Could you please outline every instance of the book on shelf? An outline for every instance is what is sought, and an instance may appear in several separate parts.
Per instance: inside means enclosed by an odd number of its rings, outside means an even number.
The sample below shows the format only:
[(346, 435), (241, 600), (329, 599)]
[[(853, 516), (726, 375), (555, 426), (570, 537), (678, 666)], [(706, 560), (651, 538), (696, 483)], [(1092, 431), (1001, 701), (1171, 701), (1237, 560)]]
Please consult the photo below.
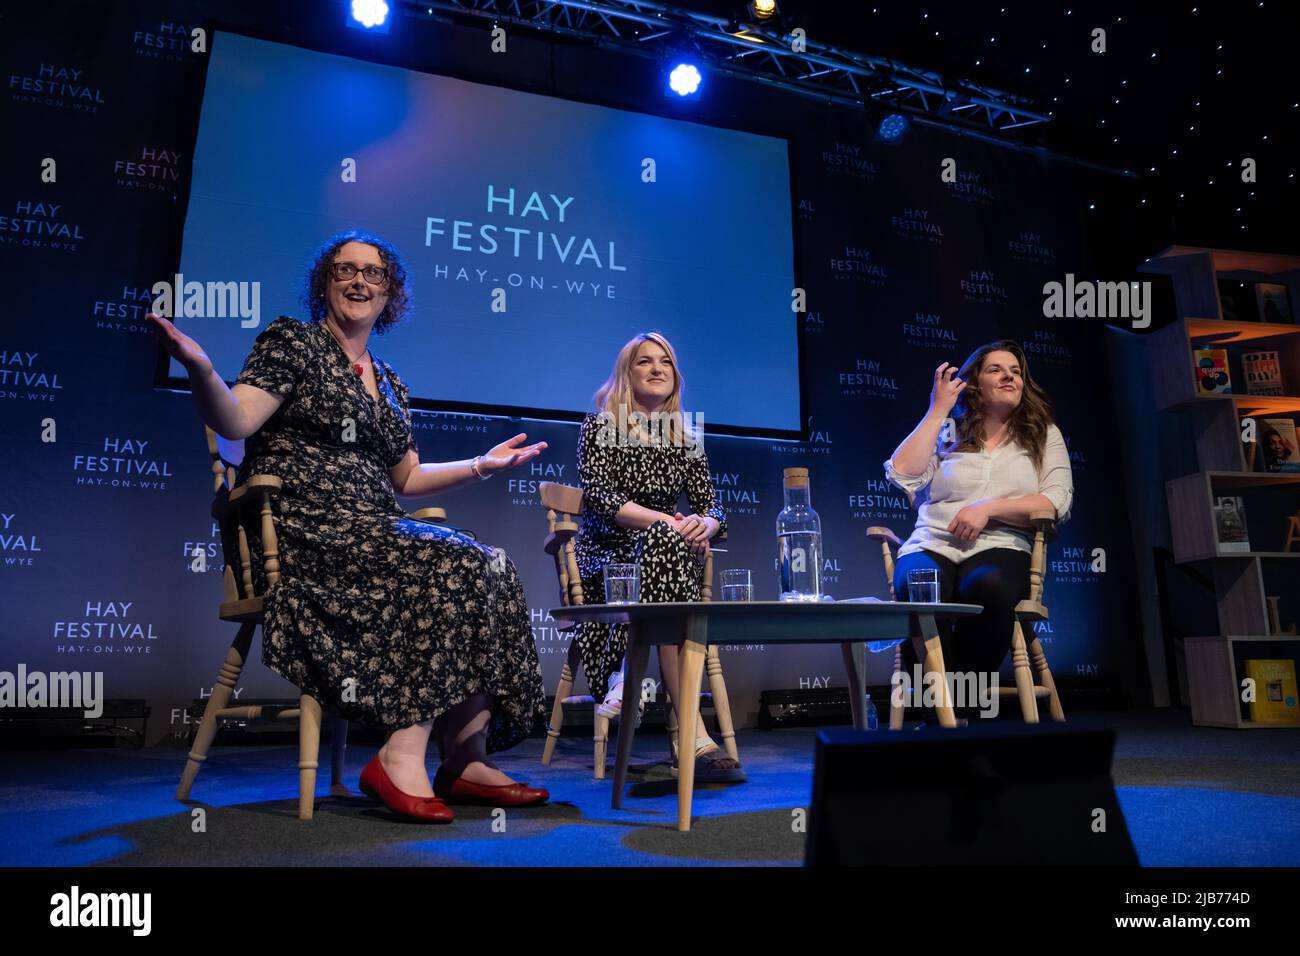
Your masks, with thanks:
[(1226, 349), (1195, 349), (1193, 357), (1197, 391), (1197, 395), (1232, 394), (1231, 379)]
[(1236, 496), (1222, 496), (1215, 499), (1214, 511), (1218, 549), (1219, 553), (1241, 553), (1251, 551), (1246, 526), (1243, 498)]
[(1294, 320), (1287, 284), (1257, 282), (1255, 288), (1259, 315), (1263, 322), (1293, 324)]
[(1217, 283), (1222, 318), (1226, 321), (1247, 321), (1256, 322), (1260, 320), (1255, 283), (1247, 281), (1219, 279)]
[(1274, 473), (1300, 473), (1300, 443), (1295, 422), (1288, 418), (1259, 418), (1257, 422), (1256, 440), (1259, 444), (1259, 457), (1261, 470)]
[(1241, 356), (1247, 393), (1254, 395), (1284, 395), (1279, 353), (1275, 350), (1246, 352)]
[(1293, 660), (1246, 659), (1244, 663), (1247, 678), (1253, 683), (1254, 699), (1249, 702), (1250, 720), (1258, 723), (1281, 724), (1300, 724), (1300, 702), (1297, 698), (1297, 684), (1295, 664)]

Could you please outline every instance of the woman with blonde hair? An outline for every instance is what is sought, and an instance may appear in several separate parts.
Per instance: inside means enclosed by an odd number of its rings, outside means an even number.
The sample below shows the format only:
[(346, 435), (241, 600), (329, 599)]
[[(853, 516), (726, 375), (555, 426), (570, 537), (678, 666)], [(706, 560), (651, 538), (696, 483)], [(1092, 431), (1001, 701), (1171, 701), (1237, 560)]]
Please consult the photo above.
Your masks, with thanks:
[[(585, 594), (604, 595), (603, 569), (609, 563), (638, 563), (640, 568), (642, 602), (699, 601), (703, 559), (709, 554), (709, 541), (725, 528), (725, 514), (718, 506), (700, 433), (689, 424), (680, 405), (684, 381), (672, 345), (658, 332), (642, 332), (623, 345), (608, 379), (595, 395), (596, 411), (583, 419), (578, 444), (578, 471), (585, 498), (582, 522), (575, 549)], [(590, 688), (605, 716), (619, 716), (622, 698), (622, 665), (627, 639), (625, 626), (583, 623), (576, 636)], [(710, 737), (698, 716), (696, 728), (680, 728), (681, 741), (692, 740), (697, 781), (740, 782), (746, 779), (738, 761), (727, 756)], [(677, 646), (660, 646), (662, 681), (674, 708), (681, 692), (698, 693), (698, 688), (677, 688)], [(685, 492), (692, 513), (684, 516), (676, 506)]]
[[(907, 572), (917, 569), (937, 569), (940, 601), (976, 604), (985, 608), (982, 614), (939, 624), (945, 664), (951, 672), (997, 672), (1009, 649), (1016, 603), (1028, 595), (1030, 558), (1029, 515), (1037, 510), (1054, 512), (1059, 523), (1068, 518), (1073, 498), (1072, 472), (1066, 443), (1054, 420), (1048, 396), (1030, 375), (1027, 358), (1018, 342), (1003, 340), (979, 346), (959, 369), (944, 362), (935, 371), (928, 413), (884, 464), (888, 479), (907, 493), (919, 516), (912, 534), (899, 550), (894, 585), (901, 601), (907, 599)], [(903, 643), (906, 668), (916, 663), (910, 642)], [(947, 435), (943, 427), (951, 414), (953, 427)]]

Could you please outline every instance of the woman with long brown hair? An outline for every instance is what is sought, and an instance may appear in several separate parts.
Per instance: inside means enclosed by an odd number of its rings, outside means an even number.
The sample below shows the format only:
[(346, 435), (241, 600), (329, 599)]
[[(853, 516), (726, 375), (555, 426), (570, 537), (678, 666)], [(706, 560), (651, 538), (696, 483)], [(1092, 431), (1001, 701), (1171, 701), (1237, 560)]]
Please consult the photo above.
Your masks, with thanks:
[[(982, 605), (983, 614), (940, 624), (945, 665), (950, 672), (989, 673), (997, 671), (1010, 646), (1016, 603), (1028, 595), (1030, 555), (1029, 514), (1050, 509), (1060, 522), (1068, 518), (1073, 497), (1072, 473), (1065, 440), (1054, 422), (1050, 399), (1030, 374), (1026, 356), (1018, 342), (1003, 340), (979, 346), (959, 369), (943, 362), (935, 371), (928, 412), (883, 466), (890, 481), (906, 492), (919, 513), (915, 528), (897, 554), (894, 589), (900, 600), (906, 600), (908, 571), (929, 567), (938, 570), (939, 600)], [(909, 670), (916, 662), (911, 643), (904, 642), (904, 659)], [(951, 414), (953, 421), (950, 434), (943, 427)]]
[[(726, 515), (717, 504), (701, 433), (688, 422), (681, 405), (683, 379), (672, 344), (657, 332), (642, 332), (621, 347), (608, 381), (595, 393), (596, 412), (586, 416), (580, 430), (577, 455), (584, 500), (582, 525), (574, 547), (585, 594), (604, 595), (603, 570), (609, 563), (638, 563), (640, 568), (642, 602), (699, 601), (703, 561), (709, 551), (709, 543), (725, 526)], [(627, 641), (626, 626), (583, 623), (576, 635), (590, 689), (605, 716), (620, 716), (622, 695), (622, 663)], [(739, 782), (746, 779), (738, 761), (727, 756), (709, 736), (700, 718), (694, 728), (681, 728), (679, 736), (695, 759), (696, 781)], [(660, 646), (660, 668), (673, 707), (678, 699), (676, 646)], [(686, 494), (692, 514), (684, 515), (676, 509), (681, 495)], [(685, 693), (698, 693), (700, 688), (685, 688)]]

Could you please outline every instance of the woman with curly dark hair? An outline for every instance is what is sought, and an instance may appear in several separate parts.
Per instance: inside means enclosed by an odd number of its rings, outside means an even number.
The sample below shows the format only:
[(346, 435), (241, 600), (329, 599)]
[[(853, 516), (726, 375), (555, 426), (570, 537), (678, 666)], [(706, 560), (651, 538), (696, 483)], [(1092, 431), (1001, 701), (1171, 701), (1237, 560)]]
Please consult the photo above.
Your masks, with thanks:
[[(515, 807), (545, 801), (549, 793), (515, 782), (492, 764), (487, 754), (519, 743), (545, 712), (540, 670), (522, 587), (506, 554), (455, 532), (408, 518), (395, 497), (421, 498), (481, 480), (538, 456), (546, 443), (524, 446), (522, 433), (467, 462), (421, 463), (411, 424), (407, 387), (389, 365), (369, 351), (368, 340), (400, 322), (408, 308), (407, 274), (397, 250), (380, 237), (354, 229), (333, 236), (320, 247), (302, 283), (309, 322), (281, 316), (260, 333), (232, 389), (226, 386), (197, 342), (151, 313), (149, 322), (168, 353), (186, 367), (202, 419), (226, 439), (248, 439), (238, 480), (259, 473), (281, 477), (283, 490), (276, 500), (282, 577), (264, 601), (263, 659), (270, 668), (342, 715), (387, 729), (387, 742), (361, 776), (361, 789), (407, 818), (446, 823), (454, 816), (444, 801)], [(431, 733), (444, 759), (431, 785), (424, 762)]]
[[(988, 673), (997, 671), (1010, 646), (1016, 603), (1028, 595), (1030, 558), (1029, 515), (1037, 511), (1053, 511), (1059, 521), (1067, 520), (1073, 497), (1072, 473), (1065, 440), (1055, 424), (1047, 395), (1030, 374), (1026, 357), (1018, 342), (1003, 340), (979, 346), (959, 370), (944, 362), (935, 371), (928, 413), (884, 464), (887, 479), (906, 492), (919, 513), (913, 533), (899, 549), (895, 570), (895, 594), (906, 601), (908, 571), (923, 568), (938, 570), (940, 600), (982, 605), (983, 614), (940, 624), (945, 665), (951, 672)], [(911, 642), (903, 643), (905, 666), (910, 670), (916, 661)], [(943, 434), (950, 413), (954, 419), (951, 434)]]

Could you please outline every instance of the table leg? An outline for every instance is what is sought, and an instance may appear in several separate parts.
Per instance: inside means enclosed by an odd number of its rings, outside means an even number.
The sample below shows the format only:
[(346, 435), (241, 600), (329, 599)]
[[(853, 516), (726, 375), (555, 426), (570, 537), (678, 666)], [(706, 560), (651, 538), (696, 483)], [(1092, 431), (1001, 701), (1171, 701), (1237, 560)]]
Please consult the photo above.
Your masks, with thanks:
[(866, 730), (865, 691), (864, 685), (865, 673), (865, 645), (861, 643), (845, 643), (840, 646), (846, 671), (853, 727), (858, 730)]
[[(932, 673), (937, 674), (938, 701), (936, 709), (941, 727), (956, 728), (956, 721), (951, 699), (939, 633), (934, 616), (930, 614), (918, 614), (917, 618), (924, 650), (923, 681)], [(917, 647), (919, 657), (923, 649)]]
[(679, 653), (679, 699), (676, 703), (678, 718), (678, 831), (685, 832), (690, 830), (694, 775), (694, 745), (699, 709), (699, 693), (707, 650), (707, 616), (694, 614), (687, 617), (686, 637)]
[(900, 679), (903, 670), (901, 644), (895, 645), (895, 653), (890, 688), (890, 706), (889, 727), (891, 731), (901, 730), (904, 722), (906, 698), (903, 685)]
[(621, 809), (641, 693), (641, 683), (646, 673), (650, 645), (639, 642), (638, 625), (629, 624), (621, 713), (619, 721), (616, 764), (611, 805), (612, 809)]

